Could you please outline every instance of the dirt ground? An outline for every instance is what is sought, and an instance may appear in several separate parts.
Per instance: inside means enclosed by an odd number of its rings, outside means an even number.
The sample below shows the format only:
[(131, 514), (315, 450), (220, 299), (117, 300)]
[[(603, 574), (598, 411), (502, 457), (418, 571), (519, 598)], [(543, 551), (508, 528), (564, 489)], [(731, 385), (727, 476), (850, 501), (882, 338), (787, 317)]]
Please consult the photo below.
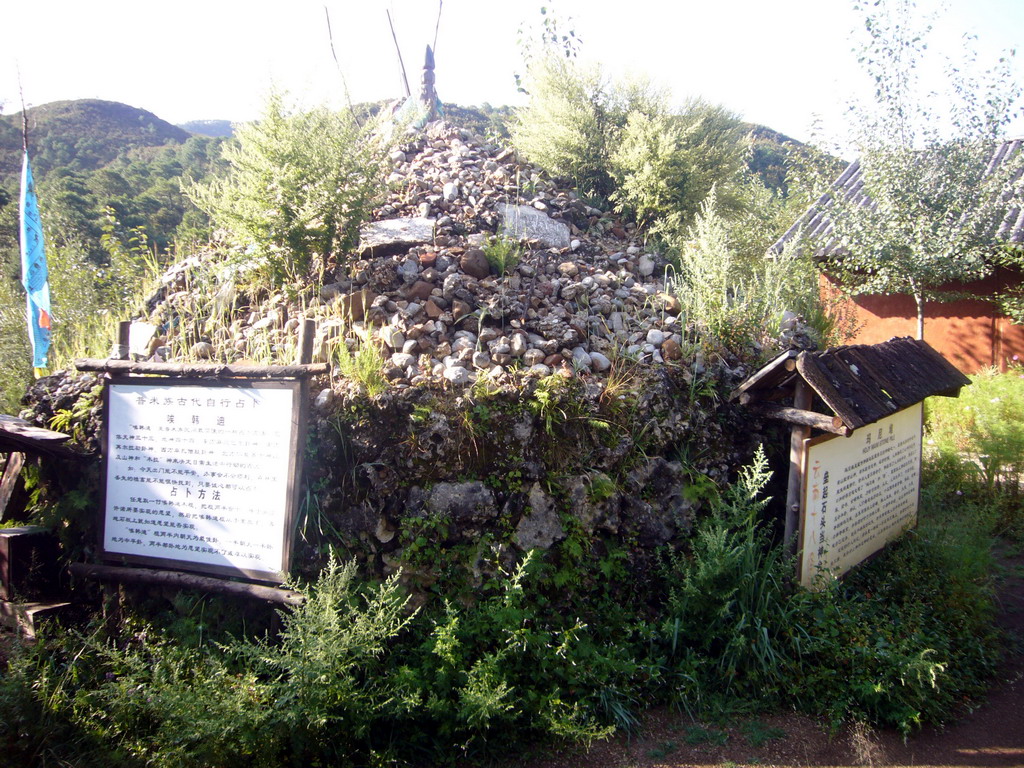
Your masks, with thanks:
[(792, 713), (738, 720), (727, 728), (693, 722), (687, 716), (660, 709), (646, 716), (640, 734), (630, 740), (623, 737), (594, 745), (590, 750), (519, 762), (520, 768), (688, 768), (692, 766), (719, 766), (726, 768), (745, 766), (774, 766), (790, 768), (809, 766), (963, 766), (1024, 768), (1024, 553), (1019, 548), (999, 550), (1000, 622), (1009, 634), (1011, 651), (986, 700), (957, 721), (941, 729), (925, 728), (904, 742), (899, 733), (850, 728), (831, 735), (823, 723)]

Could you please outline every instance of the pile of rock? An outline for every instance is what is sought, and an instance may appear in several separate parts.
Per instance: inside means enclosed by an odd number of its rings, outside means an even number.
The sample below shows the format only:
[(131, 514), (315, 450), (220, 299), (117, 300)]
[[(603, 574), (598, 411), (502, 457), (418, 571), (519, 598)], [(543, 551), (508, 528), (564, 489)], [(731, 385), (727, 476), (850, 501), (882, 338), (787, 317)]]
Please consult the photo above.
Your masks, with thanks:
[[(316, 319), (314, 360), (328, 361), (336, 344), (378, 343), (387, 356), (387, 377), (399, 387), (440, 380), (466, 386), (484, 372), (493, 375), (513, 369), (541, 377), (560, 369), (605, 373), (621, 355), (653, 363), (683, 358), (685, 326), (677, 300), (663, 291), (664, 260), (629, 240), (629, 232), (610, 215), (582, 202), (574, 192), (543, 177), (536, 168), (519, 163), (513, 150), (488, 144), (457, 127), (435, 121), (390, 156), (395, 168), (388, 179), (388, 197), (362, 229), (358, 252), (330, 271), (317, 299), (301, 307), (279, 294), (190, 346), (192, 357), (231, 360), (256, 357), (268, 348), (279, 354), (292, 347), (302, 316)], [(159, 301), (150, 302), (155, 326), (167, 326), (176, 301), (187, 301), (187, 264), (169, 271)], [(174, 354), (158, 331), (145, 351), (163, 360)], [(233, 300), (220, 291), (213, 303)], [(495, 255), (499, 250), (505, 255), (504, 271)]]
[[(356, 337), (379, 340), (390, 356), (388, 376), (400, 386), (439, 377), (455, 384), (468, 384), (481, 372), (497, 373), (515, 367), (533, 375), (547, 375), (559, 368), (597, 372), (607, 371), (618, 354), (655, 362), (682, 358), (684, 322), (678, 317), (678, 301), (661, 291), (661, 259), (623, 241), (627, 233), (609, 216), (579, 200), (573, 192), (543, 178), (536, 169), (518, 164), (513, 151), (485, 144), (460, 129), (438, 123), (391, 156), (396, 168), (389, 179), (390, 197), (362, 232), (359, 261), (338, 270), (321, 295), (327, 303), (315, 350), (324, 358), (332, 336), (347, 328)], [(507, 247), (510, 242), (521, 243), (517, 261), (502, 275), (487, 257), (488, 249)]]

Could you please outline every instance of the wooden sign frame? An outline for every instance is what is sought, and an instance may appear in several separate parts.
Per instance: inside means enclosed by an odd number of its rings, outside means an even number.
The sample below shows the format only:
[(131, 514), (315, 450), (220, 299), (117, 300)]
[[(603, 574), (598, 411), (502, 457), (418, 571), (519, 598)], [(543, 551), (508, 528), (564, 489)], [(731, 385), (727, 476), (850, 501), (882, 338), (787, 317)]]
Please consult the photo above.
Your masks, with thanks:
[[(295, 522), (298, 507), (308, 398), (304, 381), (192, 378), (153, 376), (115, 376), (104, 389), (103, 450), (103, 480), (99, 544), (102, 559), (107, 562), (141, 564), (280, 584), (290, 569)], [(123, 467), (129, 459), (141, 459), (150, 472), (186, 472), (186, 480), (176, 479), (177, 487), (196, 493), (219, 486), (220, 476), (227, 476), (215, 458), (196, 459), (204, 469), (174, 470), (170, 461), (182, 462), (174, 450), (209, 456), (213, 454), (192, 447), (152, 449), (159, 441), (129, 447), (139, 455), (126, 455), (126, 440), (118, 442), (112, 430), (112, 398), (120, 409), (126, 409), (125, 396), (139, 397), (162, 389), (159, 401), (154, 405), (153, 420), (177, 421), (179, 416), (189, 423), (175, 425), (175, 439), (193, 447), (219, 441), (226, 434), (218, 425), (224, 426), (231, 406), (245, 404), (258, 411), (259, 391), (291, 392), (287, 413), (288, 424), (274, 423), (271, 430), (288, 434), (285, 442), (258, 447), (263, 461), (277, 457), (288, 462), (283, 481), (254, 476), (246, 487), (251, 494), (261, 482), (280, 498), (280, 505), (269, 522), (280, 526), (280, 538), (269, 536), (279, 554), (269, 566), (237, 564), (246, 562), (245, 552), (218, 548), (220, 540), (213, 532), (227, 531), (237, 535), (246, 531), (244, 525), (231, 529), (224, 515), (197, 519), (196, 508), (180, 509), (161, 492), (162, 499), (148, 499), (150, 508), (159, 503), (161, 516), (150, 514), (151, 527), (136, 519), (137, 529), (148, 534), (131, 539), (123, 538), (114, 549), (106, 534), (127, 524), (112, 519), (112, 505), (114, 499), (123, 499), (125, 488), (142, 486), (139, 475), (111, 479), (111, 470)], [(158, 527), (167, 524), (187, 525), (194, 543), (176, 545), (182, 557), (162, 556), (167, 547), (154, 540), (154, 536), (170, 536), (184, 540), (186, 535)], [(239, 440), (237, 461), (231, 462), (244, 482), (245, 468), (257, 473), (260, 467), (244, 460), (244, 447)], [(247, 427), (240, 422), (259, 414), (237, 414), (233, 434), (243, 434)], [(139, 554), (139, 548), (161, 549), (161, 556)], [(250, 530), (261, 530), (253, 518), (248, 518)], [(157, 427), (156, 423), (135, 425), (140, 429)], [(259, 422), (249, 423), (255, 435)], [(175, 390), (176, 397), (169, 397), (167, 388)], [(250, 507), (247, 514), (258, 514)]]
[[(840, 578), (856, 565), (873, 557), (907, 530), (916, 526), (919, 509), (923, 435), (923, 403), (917, 403), (853, 432), (847, 437), (825, 435), (804, 440), (802, 454), (802, 489), (800, 503), (798, 578), (803, 587), (813, 588), (822, 574)], [(886, 487), (879, 479), (892, 481)]]

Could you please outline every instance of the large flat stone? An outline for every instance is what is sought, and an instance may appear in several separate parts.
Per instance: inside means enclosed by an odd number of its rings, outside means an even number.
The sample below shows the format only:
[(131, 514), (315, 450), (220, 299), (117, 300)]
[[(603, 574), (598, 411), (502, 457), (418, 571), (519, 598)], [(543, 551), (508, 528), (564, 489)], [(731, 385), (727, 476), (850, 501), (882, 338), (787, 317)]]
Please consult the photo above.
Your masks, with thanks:
[(404, 252), (413, 246), (432, 243), (434, 235), (434, 219), (423, 217), (408, 217), (367, 223), (361, 227), (359, 251), (361, 256), (385, 256)]
[(524, 205), (499, 204), (497, 208), (502, 223), (501, 235), (508, 238), (537, 241), (544, 248), (568, 248), (570, 244), (570, 231), (568, 226), (563, 222), (552, 219), (545, 213)]
[(534, 483), (528, 494), (528, 509), (519, 522), (514, 533), (515, 543), (524, 551), (537, 548), (547, 550), (557, 541), (564, 539), (566, 534), (552, 498), (542, 490), (539, 483)]

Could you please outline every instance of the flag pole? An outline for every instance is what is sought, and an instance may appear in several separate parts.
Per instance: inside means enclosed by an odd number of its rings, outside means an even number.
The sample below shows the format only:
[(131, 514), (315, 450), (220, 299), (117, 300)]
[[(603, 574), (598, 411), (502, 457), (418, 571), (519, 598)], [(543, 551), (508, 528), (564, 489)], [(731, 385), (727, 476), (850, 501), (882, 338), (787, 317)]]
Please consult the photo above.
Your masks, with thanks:
[(23, 147), (23, 151), (27, 153), (28, 149), (28, 127), (27, 112), (20, 73), (20, 64), (17, 71), (19, 93), (22, 109)]

